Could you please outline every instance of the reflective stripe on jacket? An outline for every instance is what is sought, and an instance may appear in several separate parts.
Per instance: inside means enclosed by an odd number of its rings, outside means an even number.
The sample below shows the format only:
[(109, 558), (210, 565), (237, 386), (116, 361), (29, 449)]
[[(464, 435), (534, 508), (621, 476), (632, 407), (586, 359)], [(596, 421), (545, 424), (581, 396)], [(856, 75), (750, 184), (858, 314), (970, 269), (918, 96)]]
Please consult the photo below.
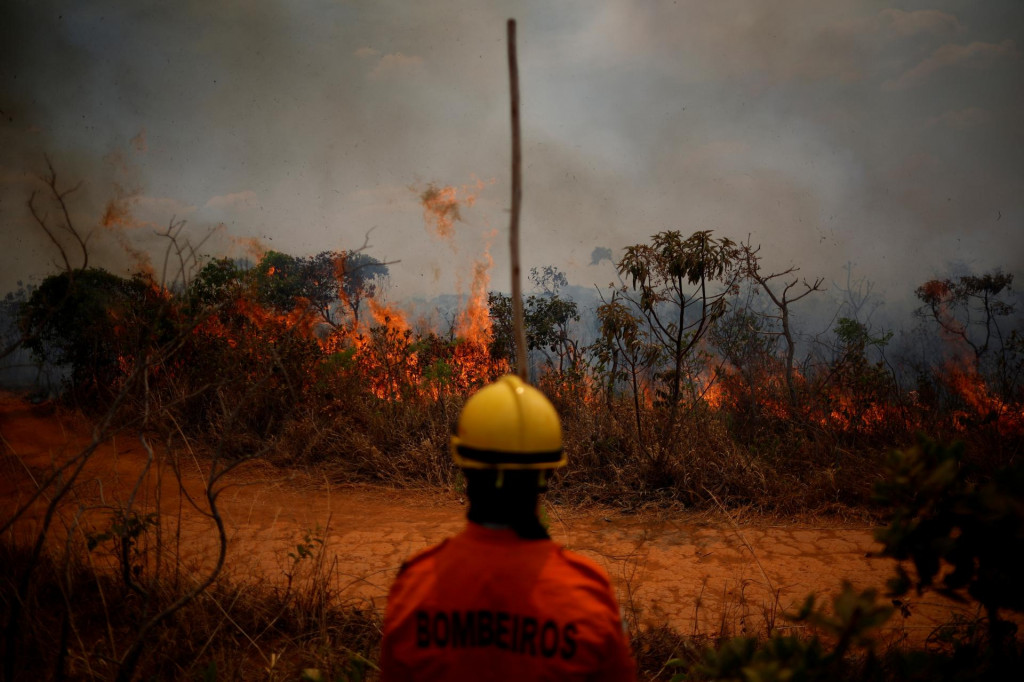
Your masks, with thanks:
[(634, 680), (635, 668), (623, 630), (619, 609), (606, 573), (593, 561), (568, 551), (551, 540), (523, 540), (509, 529), (491, 529), (470, 522), (464, 532), (412, 558), (404, 565), (389, 593), (381, 656), (382, 682), (409, 680)]

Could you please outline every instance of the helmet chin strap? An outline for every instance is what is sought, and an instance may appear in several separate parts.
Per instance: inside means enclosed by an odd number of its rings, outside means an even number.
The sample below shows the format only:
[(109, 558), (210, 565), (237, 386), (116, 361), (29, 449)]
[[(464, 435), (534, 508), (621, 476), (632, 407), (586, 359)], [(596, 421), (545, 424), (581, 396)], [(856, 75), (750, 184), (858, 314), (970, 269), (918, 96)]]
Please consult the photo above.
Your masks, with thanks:
[[(538, 477), (538, 488), (542, 491), (546, 489), (547, 481), (547, 475), (548, 471), (545, 469), (541, 469), (537, 471)], [(505, 469), (497, 469), (494, 486), (497, 490), (503, 488)]]

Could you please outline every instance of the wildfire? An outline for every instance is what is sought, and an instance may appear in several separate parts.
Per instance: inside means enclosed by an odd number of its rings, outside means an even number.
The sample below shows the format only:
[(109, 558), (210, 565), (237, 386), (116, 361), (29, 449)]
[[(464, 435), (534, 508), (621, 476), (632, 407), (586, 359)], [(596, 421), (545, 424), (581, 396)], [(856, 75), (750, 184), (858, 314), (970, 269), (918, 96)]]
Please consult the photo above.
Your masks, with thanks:
[(490, 271), (494, 261), (487, 250), (480, 259), (474, 263), (474, 272), (470, 295), (466, 305), (459, 317), (456, 328), (456, 332), (458, 336), (470, 342), (487, 346), (492, 339), (492, 326), (487, 302), (488, 290), (490, 279)]
[(371, 313), (375, 321), (378, 325), (395, 329), (402, 333), (410, 332), (411, 326), (408, 322), (404, 313), (398, 309), (371, 298), (368, 301)]
[(714, 409), (717, 409), (721, 407), (724, 401), (725, 397), (723, 389), (721, 385), (717, 383), (709, 383), (703, 391), (702, 398), (707, 405)]
[[(953, 360), (946, 366), (946, 381), (973, 411), (976, 418), (985, 423), (994, 423), (1000, 434), (1006, 436), (1024, 434), (1024, 408), (1019, 405), (1009, 405), (996, 396), (991, 394), (983, 379), (969, 363)], [(966, 414), (960, 412), (961, 427)]]

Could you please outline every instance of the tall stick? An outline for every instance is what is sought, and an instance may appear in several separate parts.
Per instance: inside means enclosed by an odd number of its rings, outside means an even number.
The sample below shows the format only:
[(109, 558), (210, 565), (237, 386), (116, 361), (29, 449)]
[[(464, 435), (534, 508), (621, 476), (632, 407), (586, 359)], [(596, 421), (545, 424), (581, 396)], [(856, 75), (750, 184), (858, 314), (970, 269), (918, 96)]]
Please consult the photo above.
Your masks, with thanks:
[(516, 354), (517, 374), (524, 381), (528, 380), (527, 354), (521, 286), (521, 271), (519, 249), (519, 220), (522, 195), (521, 178), (521, 145), (518, 72), (516, 48), (516, 21), (510, 18), (507, 23), (508, 54), (511, 97), (512, 149), (512, 200), (510, 226), (510, 245), (513, 312), (516, 341)]

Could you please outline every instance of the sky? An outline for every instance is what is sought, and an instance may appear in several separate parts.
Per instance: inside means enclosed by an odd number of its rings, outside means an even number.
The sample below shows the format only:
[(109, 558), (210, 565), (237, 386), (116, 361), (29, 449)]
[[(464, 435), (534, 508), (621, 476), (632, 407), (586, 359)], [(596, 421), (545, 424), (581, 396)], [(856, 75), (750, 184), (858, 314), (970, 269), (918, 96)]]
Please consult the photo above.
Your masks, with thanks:
[[(77, 228), (91, 235), (91, 263), (126, 272), (147, 255), (158, 276), (164, 269), (165, 231), (172, 221), (187, 221), (180, 235), (206, 254), (244, 256), (253, 244), (297, 255), (362, 247), (391, 266), (391, 299), (468, 291), (476, 262), (493, 256), (491, 288), (509, 290), (510, 136), (506, 24), (517, 19), (524, 163), (522, 243), (524, 268), (555, 264), (576, 286), (604, 286), (616, 278), (611, 260), (593, 256), (647, 241), (656, 232), (713, 230), (715, 235), (760, 244), (765, 267), (843, 284), (846, 265), (889, 300), (910, 300), (917, 285), (934, 276), (1001, 269), (1024, 273), (1024, 2), (1016, 0), (902, 2), (791, 0), (585, 0), (494, 0), (118, 1), (5, 0), (0, 15), (0, 292), (56, 271), (56, 254), (26, 207), (50, 158), (62, 189), (82, 183), (67, 199)], [(454, 187), (463, 204), (451, 241), (431, 230), (418, 197), (429, 185)], [(101, 224), (111, 199), (125, 209), (112, 231)]]

